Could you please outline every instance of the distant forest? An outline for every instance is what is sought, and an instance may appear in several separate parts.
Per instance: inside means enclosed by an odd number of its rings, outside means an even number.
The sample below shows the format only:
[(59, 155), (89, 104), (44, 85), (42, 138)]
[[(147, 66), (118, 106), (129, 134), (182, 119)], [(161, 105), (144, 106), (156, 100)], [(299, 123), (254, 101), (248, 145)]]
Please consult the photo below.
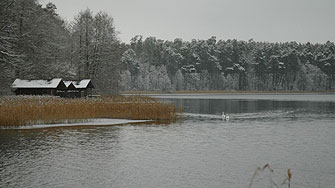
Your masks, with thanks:
[(111, 16), (104, 12), (94, 13), (88, 9), (80, 12), (71, 23), (67, 23), (58, 15), (54, 4), (49, 3), (44, 7), (34, 0), (0, 0), (0, 95), (10, 94), (10, 85), (16, 78), (27, 79), (47, 79), (59, 77), (67, 80), (92, 79), (96, 86), (96, 93), (117, 93), (124, 90), (151, 91), (160, 91), (169, 92), (179, 90), (204, 90), (277, 91), (313, 91), (330, 90), (334, 89), (335, 67), (335, 43), (329, 41), (324, 44), (299, 43), (295, 42), (280, 43), (258, 42), (251, 39), (247, 41), (231, 40), (218, 40), (214, 36), (206, 40), (200, 40), (184, 41), (178, 38), (173, 41), (165, 41), (152, 37), (144, 38), (139, 35), (131, 39), (130, 44), (125, 44), (120, 41)]

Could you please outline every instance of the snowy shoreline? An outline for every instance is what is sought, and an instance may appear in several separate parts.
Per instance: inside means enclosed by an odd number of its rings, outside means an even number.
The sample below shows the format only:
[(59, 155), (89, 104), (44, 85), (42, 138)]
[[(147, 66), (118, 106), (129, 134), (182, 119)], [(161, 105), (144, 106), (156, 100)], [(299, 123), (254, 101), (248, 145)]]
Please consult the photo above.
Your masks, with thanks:
[(88, 119), (88, 120), (84, 122), (72, 123), (67, 123), (47, 124), (41, 124), (35, 125), (19, 126), (15, 127), (7, 126), (3, 127), (5, 126), (0, 127), (0, 130), (17, 130), (36, 129), (55, 128), (62, 127), (66, 127), (85, 126), (108, 126), (115, 125), (132, 124), (149, 122), (153, 122), (153, 120), (137, 120), (117, 119), (110, 119), (102, 118), (100, 119)]

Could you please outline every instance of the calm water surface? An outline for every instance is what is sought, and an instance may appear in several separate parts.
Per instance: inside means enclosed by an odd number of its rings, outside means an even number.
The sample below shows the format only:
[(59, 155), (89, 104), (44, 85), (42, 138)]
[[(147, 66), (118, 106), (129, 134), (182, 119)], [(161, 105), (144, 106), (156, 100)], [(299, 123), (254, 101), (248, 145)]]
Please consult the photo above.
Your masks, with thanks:
[[(145, 188), (168, 187), (214, 187), (248, 187), (255, 169), (269, 163), (274, 172), (265, 171), (258, 173), (254, 180), (252, 187), (270, 187), (272, 179), (279, 187), (288, 187), (281, 184), (286, 177), (287, 169), (291, 169), (293, 175), (291, 184), (292, 188), (300, 187), (331, 188), (335, 187), (335, 95), (281, 95), (263, 96), (257, 95), (229, 96), (225, 95), (193, 96), (158, 96), (163, 101), (172, 102), (184, 108), (185, 113), (182, 121), (168, 125), (133, 125), (102, 127), (87, 127), (8, 131), (0, 130), (0, 187), (141, 187)], [(220, 114), (224, 111), (230, 114), (230, 121), (222, 121)]]

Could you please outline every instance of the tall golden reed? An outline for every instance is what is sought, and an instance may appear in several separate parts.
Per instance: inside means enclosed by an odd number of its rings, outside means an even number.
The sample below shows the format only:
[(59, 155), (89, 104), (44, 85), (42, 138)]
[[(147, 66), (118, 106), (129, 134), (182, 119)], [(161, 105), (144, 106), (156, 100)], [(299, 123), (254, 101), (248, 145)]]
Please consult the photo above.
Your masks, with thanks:
[(180, 112), (175, 105), (164, 103), (152, 98), (140, 96), (112, 96), (93, 99), (67, 99), (55, 97), (37, 96), (13, 96), (11, 97), (4, 97), (0, 98), (0, 126), (16, 126), (48, 123), (71, 122), (76, 122), (94, 118), (110, 118), (152, 120), (164, 122), (172, 122), (176, 121), (178, 112)]

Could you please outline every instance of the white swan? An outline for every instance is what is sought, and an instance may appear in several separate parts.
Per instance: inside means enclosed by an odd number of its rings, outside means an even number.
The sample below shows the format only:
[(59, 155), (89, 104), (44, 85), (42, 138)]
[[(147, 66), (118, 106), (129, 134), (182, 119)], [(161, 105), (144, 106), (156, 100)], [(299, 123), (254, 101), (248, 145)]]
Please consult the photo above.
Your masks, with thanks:
[(226, 116), (224, 112), (222, 112), (222, 120), (226, 120)]
[(230, 115), (226, 114), (226, 120), (228, 121), (230, 117), (228, 116)]
[(222, 120), (224, 120), (228, 121), (229, 119), (229, 115), (224, 113), (223, 111), (222, 113)]

